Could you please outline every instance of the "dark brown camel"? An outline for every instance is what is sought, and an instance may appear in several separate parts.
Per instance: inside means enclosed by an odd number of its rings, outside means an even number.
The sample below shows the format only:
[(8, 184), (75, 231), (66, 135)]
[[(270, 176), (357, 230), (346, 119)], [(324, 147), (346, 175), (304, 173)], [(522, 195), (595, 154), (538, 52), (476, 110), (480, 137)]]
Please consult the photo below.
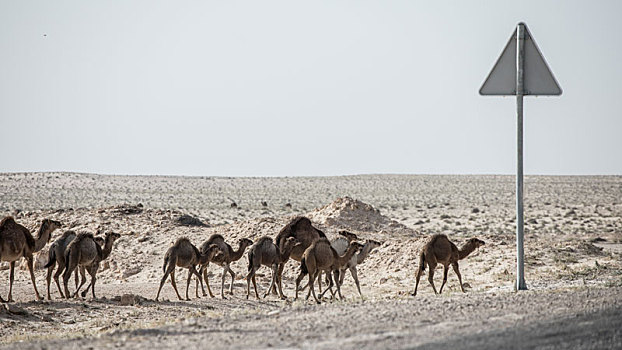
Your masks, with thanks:
[[(280, 231), (275, 240), (279, 250), (284, 250), (287, 238), (294, 237), (298, 242), (291, 251), (289, 258), (293, 259), (300, 262), (305, 251), (312, 243), (321, 238), (326, 238), (326, 235), (320, 230), (314, 227), (309, 219), (305, 217), (297, 217), (293, 219)], [(284, 267), (288, 259), (285, 259), (279, 266), (277, 276), (277, 283), (282, 291), (282, 275)], [(271, 289), (276, 295), (276, 285)]]
[[(450, 241), (446, 235), (441, 234), (437, 234), (432, 236), (427, 244), (423, 248), (419, 260), (419, 266), (416, 277), (416, 284), (413, 296), (416, 296), (420, 278), (424, 271), (427, 264), (429, 267), (429, 274), (428, 279), (435, 293), (440, 294), (447, 280), (448, 268), (451, 264), (459, 280), (462, 292), (465, 292), (462, 283), (461, 275), (459, 271), (458, 261), (464, 259), (476, 249), (485, 244), (485, 242), (476, 238), (470, 238), (459, 250), (455, 244)], [(442, 264), (444, 268), (444, 273), (443, 282), (438, 293), (435, 287), (433, 279), (435, 269), (438, 263)]]

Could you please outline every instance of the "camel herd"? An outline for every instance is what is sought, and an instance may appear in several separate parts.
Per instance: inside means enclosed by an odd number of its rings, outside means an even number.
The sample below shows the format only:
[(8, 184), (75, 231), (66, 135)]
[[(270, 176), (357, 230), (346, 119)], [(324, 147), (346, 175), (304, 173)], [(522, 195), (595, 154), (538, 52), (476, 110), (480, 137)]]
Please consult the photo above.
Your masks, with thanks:
[[(332, 299), (337, 294), (342, 299), (341, 289), (347, 269), (352, 276), (360, 296), (362, 297), (356, 265), (361, 264), (373, 249), (381, 246), (380, 242), (369, 239), (360, 244), (356, 235), (346, 231), (339, 231), (339, 237), (331, 241), (305, 217), (295, 217), (278, 234), (275, 239), (265, 236), (254, 242), (247, 238), (239, 239), (237, 251), (227, 243), (221, 234), (213, 234), (198, 248), (185, 237), (179, 238), (164, 254), (163, 273), (155, 300), (158, 301), (163, 286), (169, 277), (178, 299), (183, 300), (176, 286), (175, 267), (188, 268), (185, 299), (190, 300), (188, 293), (192, 276), (196, 277), (195, 296), (199, 297), (198, 289), (200, 284), (203, 296), (207, 296), (203, 283), (204, 281), (210, 296), (214, 297), (209, 284), (207, 268), (211, 262), (223, 267), (221, 279), (221, 297), (225, 299), (224, 288), (227, 273), (232, 277), (228, 293), (233, 294), (235, 274), (230, 265), (241, 258), (248, 247), (247, 299), (250, 295), (250, 285), (252, 281), (256, 298), (259, 298), (255, 276), (261, 266), (268, 266), (272, 271), (271, 282), (264, 294), (264, 298), (272, 292), (285, 300), (282, 285), (282, 275), (285, 264), (291, 259), (300, 262), (300, 272), (296, 279), (295, 297), (298, 298), (298, 292), (308, 288), (306, 299), (312, 295), (318, 304), (326, 292), (330, 291)], [(84, 298), (90, 289), (94, 299), (96, 276), (101, 262), (110, 255), (115, 241), (121, 236), (117, 233), (109, 232), (102, 238), (89, 233), (77, 233), (69, 229), (50, 245), (48, 256), (47, 269), (47, 298), (51, 300), (50, 291), (51, 279), (55, 266), (57, 271), (53, 276), (60, 295), (64, 298), (75, 297), (86, 282), (86, 271), (91, 276), (91, 282), (81, 294)], [(26, 260), (37, 299), (42, 299), (37, 289), (33, 267), (33, 254), (43, 249), (50, 240), (53, 231), (62, 227), (60, 222), (48, 219), (43, 220), (35, 239), (28, 229), (18, 223), (11, 217), (5, 217), (0, 223), (0, 261), (10, 262), (10, 279), (8, 301), (13, 301), (12, 294), (15, 263), (24, 256)], [(481, 240), (471, 237), (463, 247), (459, 248), (444, 235), (436, 234), (430, 238), (420, 253), (414, 293), (416, 295), (420, 278), (427, 265), (429, 269), (428, 279), (435, 293), (440, 294), (446, 282), (449, 266), (453, 268), (459, 280), (462, 292), (464, 292), (458, 262), (485, 243)], [(444, 267), (443, 282), (438, 293), (433, 282), (434, 270), (439, 263)], [(68, 284), (72, 274), (75, 274), (75, 290), (72, 295), (69, 291)], [(325, 273), (326, 288), (322, 291), (321, 273)], [(315, 291), (316, 280), (319, 288), (319, 299)], [(308, 275), (307, 285), (301, 286), (302, 281)], [(58, 280), (63, 275), (63, 289)], [(0, 296), (1, 303), (6, 301)]]

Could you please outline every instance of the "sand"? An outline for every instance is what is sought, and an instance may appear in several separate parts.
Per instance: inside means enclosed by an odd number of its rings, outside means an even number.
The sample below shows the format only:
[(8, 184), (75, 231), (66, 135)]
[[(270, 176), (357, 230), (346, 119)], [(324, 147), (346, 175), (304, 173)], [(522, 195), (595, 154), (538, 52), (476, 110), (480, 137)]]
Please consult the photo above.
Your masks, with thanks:
[[(23, 265), (16, 272), (13, 296), (16, 302), (0, 307), (0, 342), (11, 348), (79, 347), (95, 344), (97, 348), (112, 347), (120, 340), (132, 347), (170, 347), (182, 339), (190, 347), (209, 340), (219, 348), (270, 347), (331, 348), (394, 348), (431, 344), (439, 340), (433, 336), (422, 338), (421, 334), (435, 335), (443, 330), (455, 338), (472, 331), (490, 330), (487, 319), (500, 316), (499, 328), (545, 318), (562, 320), (572, 315), (619, 309), (622, 292), (622, 177), (609, 176), (569, 177), (531, 176), (525, 177), (525, 239), (527, 292), (514, 293), (515, 245), (514, 179), (510, 176), (449, 176), (381, 175), (293, 178), (250, 178), (119, 176), (65, 173), (0, 174), (0, 216), (11, 215), (33, 232), (43, 217), (61, 221), (65, 227), (53, 233), (52, 241), (68, 229), (99, 234), (112, 230), (122, 235), (98, 274), (97, 299), (61, 300), (53, 284), (51, 301), (36, 302), (28, 273)], [(321, 305), (291, 298), (300, 263), (289, 262), (284, 273), (284, 290), (289, 300), (246, 298), (247, 255), (231, 265), (237, 275), (233, 295), (224, 300), (219, 298), (222, 267), (209, 265), (210, 284), (217, 298), (194, 297), (194, 279), (190, 289), (191, 301), (178, 301), (168, 281), (162, 290), (161, 303), (153, 302), (162, 273), (163, 254), (177, 238), (185, 235), (198, 246), (213, 233), (220, 233), (235, 247), (242, 236), (255, 240), (265, 235), (274, 237), (290, 219), (304, 214), (332, 240), (342, 228), (355, 233), (363, 240), (369, 238), (383, 242), (358, 268), (364, 300), (360, 298), (349, 274), (342, 288), (346, 301), (326, 301)], [(487, 244), (459, 263), (467, 293), (463, 294), (452, 270), (442, 296), (434, 296), (426, 278), (422, 278), (417, 298), (411, 296), (419, 251), (430, 235), (445, 233), (459, 246), (472, 236), (484, 240)], [(41, 267), (47, 258), (48, 245), (37, 255), (37, 283), (40, 294), (45, 295), (45, 272)], [(8, 290), (8, 263), (0, 263), (0, 294), (6, 297)], [(264, 267), (258, 272), (260, 293), (269, 285), (269, 270)], [(537, 307), (526, 310), (513, 306), (517, 298), (532, 299)], [(178, 269), (177, 282), (184, 295), (187, 270)], [(435, 285), (440, 286), (443, 272), (438, 268)], [(462, 310), (458, 318), (451, 316), (452, 307)], [(516, 314), (508, 319), (504, 310), (513, 308)], [(349, 325), (347, 317), (362, 319)], [(239, 326), (240, 334), (226, 330)], [(597, 296), (588, 304), (585, 295)]]

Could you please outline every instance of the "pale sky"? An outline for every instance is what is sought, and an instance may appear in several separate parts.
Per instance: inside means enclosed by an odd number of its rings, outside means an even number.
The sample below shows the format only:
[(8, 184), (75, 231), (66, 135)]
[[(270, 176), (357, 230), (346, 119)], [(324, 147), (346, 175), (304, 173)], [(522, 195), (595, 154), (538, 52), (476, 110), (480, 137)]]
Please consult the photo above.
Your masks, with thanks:
[(339, 175), (377, 173), (441, 174), (515, 174), (516, 134), (515, 97), (479, 97), (478, 91), (519, 21), (525, 22), (564, 92), (560, 97), (525, 97), (525, 174), (622, 174), (622, 1), (166, 1), (0, 1), (0, 172), (67, 171), (114, 174), (257, 176)]

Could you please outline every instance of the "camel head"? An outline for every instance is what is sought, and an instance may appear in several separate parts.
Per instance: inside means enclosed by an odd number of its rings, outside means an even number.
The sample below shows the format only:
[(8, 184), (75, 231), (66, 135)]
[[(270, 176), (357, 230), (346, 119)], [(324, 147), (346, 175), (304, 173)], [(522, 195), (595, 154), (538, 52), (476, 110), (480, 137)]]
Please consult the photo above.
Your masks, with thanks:
[(364, 245), (358, 242), (354, 241), (352, 241), (351, 243), (350, 241), (349, 248), (354, 247), (356, 252), (360, 251), (364, 246)]
[(296, 244), (298, 243), (298, 240), (294, 237), (288, 237), (285, 241), (282, 248), (282, 252), (291, 252)]
[(373, 240), (369, 239), (365, 242), (370, 246), (370, 250), (373, 249), (380, 247), (382, 244), (383, 243)]
[(473, 246), (474, 248), (478, 248), (483, 245), (485, 244), (485, 242), (476, 238), (472, 238), (468, 240), (466, 244), (467, 245)]
[[(50, 233), (57, 229), (61, 228), (62, 226), (61, 222), (54, 220), (49, 219), (45, 219), (42, 221), (41, 228), (41, 232), (50, 232)], [(50, 234), (47, 241), (49, 242), (51, 239), (51, 234)]]
[(208, 262), (213, 259), (214, 256), (222, 252), (217, 244), (211, 244), (206, 250), (204, 254), (201, 254), (199, 263), (202, 265)]
[(358, 238), (356, 234), (343, 230), (342, 230), (338, 232), (339, 234), (340, 235), (344, 237), (349, 241), (353, 241), (358, 240)]
[(100, 236), (98, 236), (94, 238), (94, 240), (98, 245), (103, 246), (105, 243), (105, 239)]
[(239, 240), (239, 246), (244, 248), (253, 244), (253, 241), (248, 238), (243, 238)]
[(105, 235), (105, 242), (111, 241), (112, 243), (121, 237), (122, 236), (118, 233), (112, 232), (107, 232)]

